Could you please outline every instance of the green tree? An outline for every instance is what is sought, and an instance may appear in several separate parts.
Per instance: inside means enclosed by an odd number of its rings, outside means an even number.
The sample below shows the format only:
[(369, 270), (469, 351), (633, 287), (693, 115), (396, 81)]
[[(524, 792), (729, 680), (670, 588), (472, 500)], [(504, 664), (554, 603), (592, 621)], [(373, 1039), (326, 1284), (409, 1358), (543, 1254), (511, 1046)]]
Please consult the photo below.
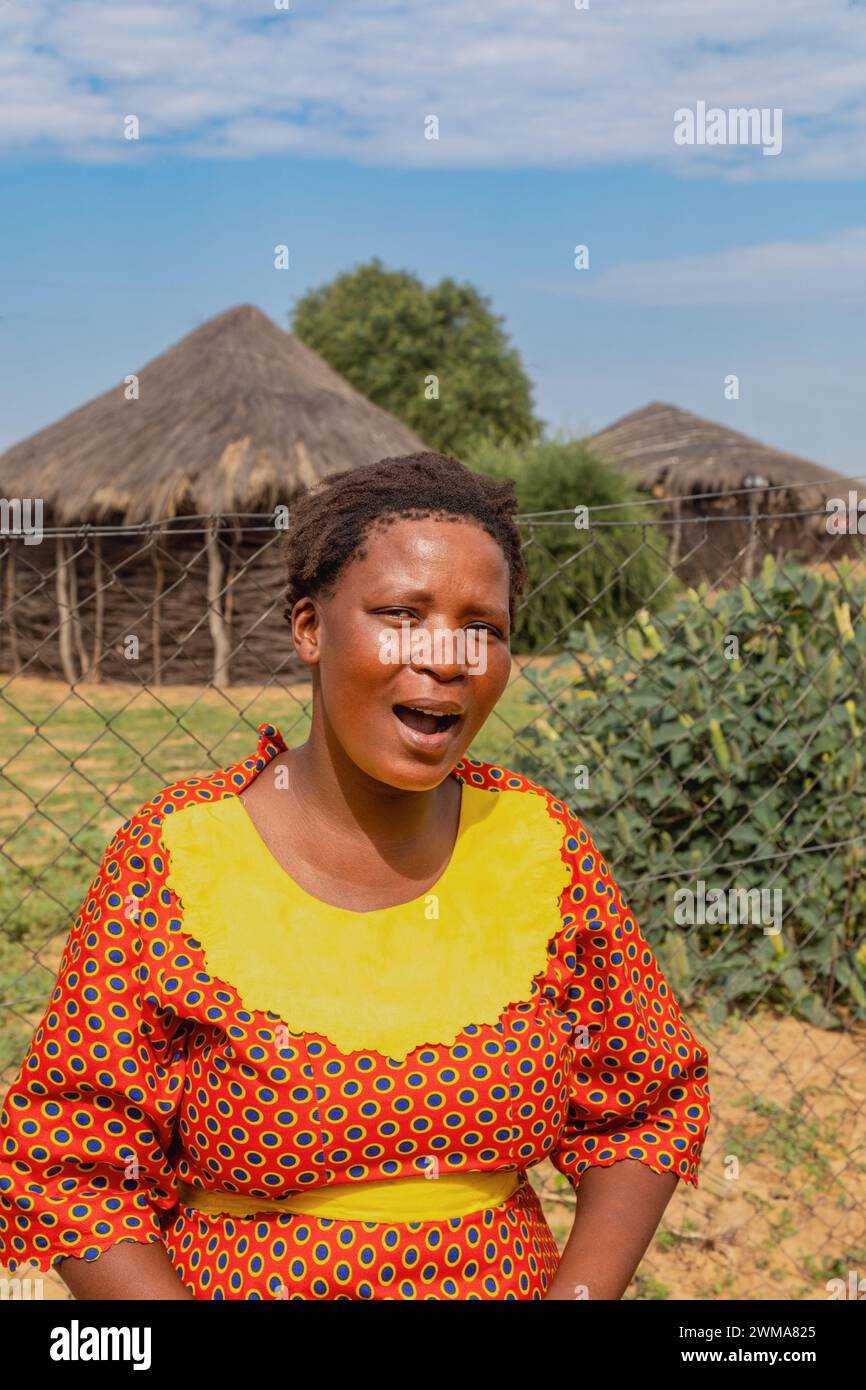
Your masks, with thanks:
[[(463, 462), (480, 473), (516, 480), (525, 558), (529, 577), (512, 640), (512, 649), (518, 653), (555, 651), (562, 645), (573, 627), (588, 618), (604, 626), (614, 626), (642, 607), (653, 609), (669, 600), (672, 592), (667, 537), (661, 529), (644, 527), (647, 516), (635, 487), (580, 440), (547, 439), (524, 447), (482, 445), (470, 451)], [(586, 529), (575, 529), (575, 507), (587, 507), (593, 523)], [(593, 515), (594, 507), (606, 509)]]
[[(298, 337), (317, 352), (358, 391), (411, 426), (430, 447), (459, 456), (477, 442), (526, 441), (537, 435), (542, 423), (533, 415), (531, 386), (516, 350), (509, 344), (501, 318), (493, 313), (489, 301), (473, 287), (447, 278), (430, 288), (409, 272), (388, 270), (377, 258), (304, 295), (295, 305), (292, 326)], [(438, 379), (438, 399), (430, 397), (430, 376)]]

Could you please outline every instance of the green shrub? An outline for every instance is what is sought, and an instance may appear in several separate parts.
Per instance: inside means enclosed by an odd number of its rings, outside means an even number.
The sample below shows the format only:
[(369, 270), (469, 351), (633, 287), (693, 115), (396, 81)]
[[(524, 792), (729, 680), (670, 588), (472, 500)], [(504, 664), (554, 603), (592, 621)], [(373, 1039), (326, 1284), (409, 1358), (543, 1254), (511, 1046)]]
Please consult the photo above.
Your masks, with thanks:
[[(521, 514), (561, 513), (523, 524), (524, 554), (529, 576), (511, 645), (516, 654), (560, 649), (571, 627), (589, 614), (603, 626), (615, 624), (642, 607), (652, 608), (669, 600), (674, 587), (670, 578), (667, 538), (661, 530), (627, 523), (648, 521), (647, 509), (635, 505), (640, 498), (632, 485), (579, 441), (549, 440), (532, 446), (479, 446), (464, 460), (470, 468), (491, 476), (516, 480)], [(576, 529), (575, 507), (612, 507), (591, 519), (590, 529)]]
[[(621, 884), (647, 937), (658, 947), (672, 986), (685, 999), (704, 992), (716, 1016), (766, 1000), (821, 1026), (839, 1026), (846, 1010), (866, 1020), (866, 877), (863, 689), (866, 675), (866, 584), (852, 581), (846, 561), (840, 569), (842, 585), (794, 564), (777, 570), (768, 556), (761, 579), (710, 598), (704, 585), (654, 617), (642, 612), (625, 633), (603, 643), (588, 622), (570, 638), (567, 652), (545, 672), (532, 672), (537, 721), (520, 736), (512, 765), (554, 789), (585, 822)], [(759, 925), (675, 925), (675, 892), (702, 879), (711, 888), (782, 890), (783, 925), (779, 935), (765, 934)], [(726, 656), (726, 638), (739, 638), (739, 658)], [(581, 787), (581, 765), (589, 771), (588, 788)]]

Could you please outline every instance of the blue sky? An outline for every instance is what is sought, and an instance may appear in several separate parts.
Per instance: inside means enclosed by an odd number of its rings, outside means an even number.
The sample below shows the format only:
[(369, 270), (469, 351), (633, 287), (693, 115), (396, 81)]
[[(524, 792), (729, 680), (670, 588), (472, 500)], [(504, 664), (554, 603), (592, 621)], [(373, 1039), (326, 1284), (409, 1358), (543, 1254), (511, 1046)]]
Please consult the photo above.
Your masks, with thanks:
[[(594, 430), (654, 399), (667, 400), (850, 474), (862, 474), (866, 390), (866, 7), (841, 0), (656, 0), (592, 0), (584, 13), (556, 0), (426, 6), (415, 0), (289, 6), (214, 0), (177, 7), (160, 0), (130, 8), (88, 0), (29, 7), (24, 0), (0, 0), (0, 178), (0, 449), (115, 384), (203, 320), (236, 303), (252, 302), (286, 327), (292, 303), (303, 291), (372, 256), (433, 282), (445, 275), (477, 284), (502, 315), (535, 385), (537, 408), (552, 429)], [(784, 147), (770, 158), (757, 145), (682, 147), (673, 142), (674, 111), (701, 101), (720, 108), (743, 105), (782, 111)], [(123, 139), (123, 118), (133, 112), (141, 122), (140, 140)], [(590, 270), (573, 269), (575, 243), (590, 246)], [(275, 244), (290, 246), (290, 269), (274, 270)], [(740, 377), (740, 400), (725, 400), (724, 377)], [(424, 140), (424, 120), (438, 115), (439, 140)]]

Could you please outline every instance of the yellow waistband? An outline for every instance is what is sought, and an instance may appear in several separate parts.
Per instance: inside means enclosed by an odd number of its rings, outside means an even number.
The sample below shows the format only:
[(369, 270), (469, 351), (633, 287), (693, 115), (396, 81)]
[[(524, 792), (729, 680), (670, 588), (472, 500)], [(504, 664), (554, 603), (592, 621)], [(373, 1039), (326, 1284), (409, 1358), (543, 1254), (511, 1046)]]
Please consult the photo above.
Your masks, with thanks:
[(511, 1196), (519, 1185), (522, 1175), (518, 1169), (481, 1172), (447, 1173), (431, 1178), (421, 1175), (362, 1182), (331, 1184), (291, 1193), (280, 1199), (259, 1198), (217, 1190), (197, 1188), (180, 1181), (180, 1205), (207, 1213), (243, 1216), (286, 1211), (343, 1220), (404, 1222), (448, 1219), (499, 1204)]

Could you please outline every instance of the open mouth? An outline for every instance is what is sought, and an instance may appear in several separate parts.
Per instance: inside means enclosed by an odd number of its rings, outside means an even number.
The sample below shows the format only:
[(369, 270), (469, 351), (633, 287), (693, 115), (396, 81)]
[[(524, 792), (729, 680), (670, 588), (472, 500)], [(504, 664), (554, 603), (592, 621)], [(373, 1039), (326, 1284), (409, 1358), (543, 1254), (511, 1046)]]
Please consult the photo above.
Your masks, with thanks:
[(427, 735), (433, 735), (444, 732), (459, 722), (461, 715), (453, 713), (439, 715), (403, 704), (395, 704), (393, 708), (396, 715), (405, 726), (419, 733)]

